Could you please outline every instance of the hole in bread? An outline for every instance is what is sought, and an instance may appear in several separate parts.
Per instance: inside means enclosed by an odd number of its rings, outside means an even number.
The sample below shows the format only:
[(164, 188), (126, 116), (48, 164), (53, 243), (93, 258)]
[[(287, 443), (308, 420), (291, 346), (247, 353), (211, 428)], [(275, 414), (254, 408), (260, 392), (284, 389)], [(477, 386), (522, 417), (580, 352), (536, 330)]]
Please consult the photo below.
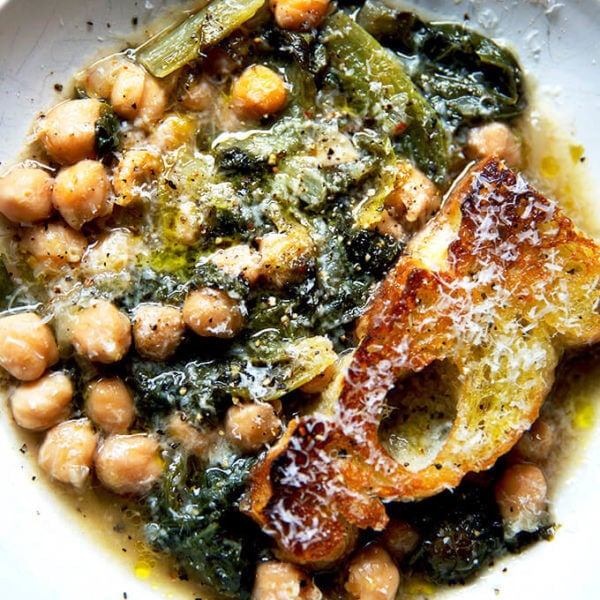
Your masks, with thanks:
[(456, 417), (456, 408), (461, 386), (458, 368), (449, 361), (435, 361), (423, 370), (398, 381), (387, 395), (385, 412), (378, 433), (380, 443), (395, 460), (411, 471), (417, 471), (429, 465), (435, 459), (450, 433)]

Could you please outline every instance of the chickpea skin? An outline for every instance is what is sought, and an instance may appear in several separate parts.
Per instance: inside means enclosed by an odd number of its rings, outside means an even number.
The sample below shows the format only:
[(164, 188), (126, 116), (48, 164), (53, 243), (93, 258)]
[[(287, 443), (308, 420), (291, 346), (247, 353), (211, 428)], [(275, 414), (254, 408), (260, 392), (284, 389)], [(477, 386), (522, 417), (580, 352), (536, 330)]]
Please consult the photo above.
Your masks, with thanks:
[(95, 458), (96, 473), (100, 481), (106, 488), (119, 494), (138, 494), (149, 490), (158, 480), (163, 470), (163, 462), (159, 454), (159, 444), (155, 438), (146, 434), (133, 434), (129, 435), (115, 435), (107, 438), (99, 448)]
[(54, 335), (50, 328), (37, 314), (29, 312), (0, 317), (0, 366), (14, 377), (23, 381), (30, 381), (38, 379), (47, 369), (58, 361), (59, 355), (58, 349)]
[(328, 11), (330, 0), (270, 0), (270, 4), (276, 23), (280, 28), (300, 31), (306, 31), (318, 26)]
[(132, 393), (120, 377), (111, 377), (91, 382), (87, 388), (85, 406), (86, 413), (93, 423), (107, 433), (126, 433), (135, 419), (135, 407)]
[(73, 344), (77, 352), (94, 362), (109, 364), (121, 360), (129, 350), (131, 343), (131, 325), (128, 317), (119, 311), (115, 305), (105, 300), (99, 300), (83, 310), (76, 316), (71, 333)]
[(283, 109), (287, 101), (287, 90), (284, 80), (281, 75), (269, 68), (261, 65), (254, 65), (247, 68), (233, 84), (231, 92), (231, 103), (236, 114), (241, 118), (245, 117), (257, 119), (277, 113)]
[(266, 403), (233, 404), (228, 410), (225, 419), (225, 434), (228, 440), (245, 452), (251, 452), (259, 449), (265, 445), (273, 442), (280, 433), (282, 426), (281, 421), (270, 404)]
[(74, 229), (79, 230), (86, 223), (98, 217), (107, 216), (112, 210), (112, 204), (110, 199), (111, 187), (107, 172), (101, 162), (90, 160), (83, 160), (74, 165), (63, 169), (56, 176), (52, 199), (53, 204), (67, 223)]
[(535, 531), (538, 527), (545, 514), (547, 489), (547, 485), (543, 472), (536, 466), (529, 464), (522, 463), (509, 466), (497, 484), (495, 490), (495, 497), (504, 523), (505, 529), (510, 536), (522, 531)]
[(52, 189), (55, 181), (47, 172), (40, 168), (20, 167), (11, 171), (0, 179), (0, 212), (11, 221), (17, 223), (26, 223), (46, 220), (51, 214), (53, 209), (52, 202)]
[(226, 339), (235, 337), (243, 327), (243, 316), (237, 301), (221, 290), (205, 287), (189, 293), (184, 303), (182, 311), (184, 321), (188, 327), (198, 335), (208, 337), (214, 337)]
[(311, 579), (297, 567), (291, 563), (275, 561), (269, 561), (258, 564), (251, 596), (251, 600), (320, 600), (323, 596)]
[(36, 225), (22, 231), (22, 238), (21, 245), (36, 261), (46, 263), (51, 266), (61, 266), (67, 264), (74, 264), (80, 262), (87, 247), (87, 240), (83, 234), (73, 229), (61, 221)]
[(174, 354), (181, 342), (185, 331), (185, 323), (180, 309), (175, 307), (148, 303), (139, 305), (135, 310), (133, 321), (133, 339), (136, 350), (142, 357), (159, 361), (165, 360)]
[(48, 431), (39, 451), (38, 461), (42, 469), (55, 479), (61, 482), (70, 484), (78, 488), (82, 487), (90, 475), (97, 444), (97, 437), (91, 423), (88, 419), (81, 419), (65, 421), (57, 425)]
[(41, 142), (49, 156), (61, 164), (70, 165), (85, 159), (97, 159), (96, 142), (96, 122), (107, 105), (98, 99), (78, 99), (64, 102), (54, 107), (40, 120), (38, 134)]
[(355, 600), (393, 600), (396, 596), (400, 581), (399, 571), (387, 551), (375, 544), (366, 547), (357, 553), (350, 563), (348, 577), (345, 584), (345, 588)]
[(49, 428), (68, 418), (74, 390), (71, 380), (64, 372), (52, 372), (35, 381), (21, 384), (13, 393), (10, 398), (11, 409), (15, 421), (19, 426), (32, 431), (41, 431)]

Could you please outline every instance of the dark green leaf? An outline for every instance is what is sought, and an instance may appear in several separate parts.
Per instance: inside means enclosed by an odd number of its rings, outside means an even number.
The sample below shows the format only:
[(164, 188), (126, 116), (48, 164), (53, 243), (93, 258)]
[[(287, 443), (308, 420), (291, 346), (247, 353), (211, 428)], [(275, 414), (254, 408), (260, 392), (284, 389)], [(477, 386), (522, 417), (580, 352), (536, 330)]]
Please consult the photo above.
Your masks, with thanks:
[(190, 460), (181, 453), (175, 452), (169, 458), (168, 467), (161, 486), (155, 489), (147, 499), (151, 519), (144, 529), (147, 540), (156, 548), (171, 553), (189, 577), (211, 586), (220, 594), (228, 598), (245, 599), (249, 597), (253, 574), (253, 566), (263, 541), (260, 533), (250, 520), (245, 518), (239, 512), (238, 507), (254, 458), (238, 459), (228, 466), (213, 467), (203, 470), (191, 467)]
[(323, 40), (329, 51), (330, 64), (337, 79), (341, 83), (349, 105), (376, 129), (396, 140), (407, 155), (412, 158), (426, 175), (438, 183), (444, 182), (447, 174), (449, 155), (448, 137), (440, 119), (433, 108), (412, 82), (399, 58), (383, 46), (362, 27), (341, 11), (329, 17), (324, 30)]
[(406, 63), (413, 80), (441, 116), (445, 118), (454, 127), (486, 120), (508, 119), (521, 115), (526, 105), (523, 73), (516, 59), (512, 53), (486, 37), (457, 23), (435, 23), (424, 21), (413, 13), (397, 10), (378, 0), (367, 0), (358, 15), (358, 22), (383, 44), (397, 51)]
[(96, 151), (99, 157), (104, 157), (105, 155), (118, 149), (120, 145), (120, 139), (119, 135), (120, 129), (120, 125), (119, 120), (111, 107), (107, 104), (102, 107), (101, 114), (95, 123), (95, 143)]

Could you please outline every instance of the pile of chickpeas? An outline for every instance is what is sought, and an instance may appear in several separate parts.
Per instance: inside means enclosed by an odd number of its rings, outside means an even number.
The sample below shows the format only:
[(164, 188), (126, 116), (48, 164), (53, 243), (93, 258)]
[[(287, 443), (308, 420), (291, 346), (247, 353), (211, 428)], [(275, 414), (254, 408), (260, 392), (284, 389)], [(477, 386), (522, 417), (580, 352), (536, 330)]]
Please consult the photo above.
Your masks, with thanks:
[[(131, 236), (121, 227), (110, 228), (90, 241), (89, 231), (109, 223), (115, 209), (124, 210), (140, 200), (140, 188), (155, 183), (163, 167), (161, 154), (177, 147), (191, 134), (180, 117), (180, 113), (206, 110), (220, 91), (214, 80), (206, 76), (185, 85), (171, 111), (175, 85), (172, 78), (162, 82), (121, 54), (92, 65), (82, 80), (88, 97), (62, 102), (40, 117), (33, 132), (46, 160), (44, 164), (30, 159), (12, 169), (0, 179), (0, 212), (12, 225), (19, 240), (18, 248), (38, 276), (49, 281), (79, 267), (90, 277), (99, 270), (114, 267), (119, 255), (127, 255)], [(182, 306), (144, 303), (127, 315), (108, 299), (97, 298), (78, 308), (60, 328), (67, 332), (66, 341), (54, 334), (52, 315), (22, 310), (0, 316), (0, 365), (13, 379), (9, 401), (16, 424), (28, 430), (46, 432), (39, 453), (39, 463), (54, 479), (81, 487), (93, 471), (104, 486), (118, 493), (143, 493), (158, 480), (163, 469), (158, 438), (150, 432), (131, 432), (136, 416), (133, 394), (117, 376), (102, 376), (86, 384), (82, 418), (73, 419), (76, 389), (68, 373), (51, 369), (71, 351), (100, 367), (122, 361), (132, 349), (145, 358), (162, 362), (172, 356), (188, 331), (203, 337), (234, 338), (243, 328), (245, 315), (237, 301), (221, 290), (207, 287), (190, 291)], [(231, 78), (227, 106), (222, 106), (231, 129), (279, 112), (287, 103), (288, 89), (282, 75), (258, 63)], [(258, 251), (244, 244), (216, 251), (212, 261), (227, 273), (244, 276), (251, 285), (261, 278), (283, 285), (297, 274), (285, 264), (279, 268), (281, 253), (293, 246), (287, 236), (273, 233), (260, 240)], [(270, 404), (249, 403), (232, 405), (223, 424), (227, 438), (243, 452), (252, 452), (272, 441), (281, 433), (281, 421)], [(128, 125), (116, 163), (111, 166), (97, 154), (96, 122), (109, 108)], [(312, 28), (328, 9), (328, 1), (312, 2), (272, 2), (275, 18), (284, 26), (295, 29)], [(206, 457), (212, 435), (187, 423), (180, 414), (172, 417), (169, 432)], [(217, 53), (215, 70), (221, 76), (231, 65)]]
[[(122, 54), (102, 61), (87, 70), (83, 82), (88, 97), (62, 102), (40, 117), (33, 133), (47, 161), (27, 160), (0, 177), (0, 213), (14, 231), (18, 249), (37, 276), (49, 282), (74, 274), (89, 278), (106, 269), (120, 270), (136, 252), (129, 230), (108, 225), (115, 213), (140, 205), (143, 189), (155, 183), (164, 167), (161, 156), (193, 138), (195, 122), (182, 118), (182, 114), (212, 111), (224, 129), (241, 129), (286, 107), (290, 86), (278, 72), (257, 63), (237, 75), (231, 75), (232, 66), (219, 51), (209, 56), (204, 74), (179, 86), (174, 76), (160, 81)], [(0, 365), (11, 378), (8, 398), (15, 423), (26, 430), (44, 433), (38, 456), (39, 464), (53, 479), (81, 488), (94, 476), (116, 494), (143, 494), (157, 482), (164, 470), (159, 434), (135, 430), (136, 412), (133, 394), (121, 377), (101, 374), (84, 384), (82, 407), (77, 411), (76, 385), (67, 371), (54, 369), (61, 359), (75, 353), (105, 373), (105, 366), (120, 362), (133, 350), (148, 360), (164, 361), (173, 355), (186, 335), (229, 339), (235, 337), (244, 326), (244, 308), (224, 291), (207, 287), (190, 291), (181, 307), (145, 302), (128, 314), (109, 299), (95, 298), (76, 308), (64, 323), (56, 324), (51, 311), (13, 310), (0, 316)], [(166, 433), (204, 461), (221, 434), (241, 453), (252, 453), (275, 441), (283, 429), (276, 405), (252, 402), (234, 404), (227, 412), (222, 431), (201, 429), (178, 413), (170, 417)], [(251, 286), (261, 280), (280, 287), (302, 278), (302, 264), (312, 256), (311, 242), (294, 233), (271, 233), (258, 240), (257, 251), (244, 243), (217, 251), (210, 259), (226, 273), (244, 277)], [(363, 548), (349, 562), (345, 589), (354, 598), (364, 600), (393, 600), (401, 582), (397, 564), (415, 545), (419, 536), (408, 524), (392, 522), (378, 543)], [(551, 431), (542, 423), (519, 444), (521, 460), (509, 467), (498, 485), (497, 496), (503, 517), (509, 522), (520, 522), (545, 508), (546, 484), (541, 470), (531, 461), (548, 453)], [(413, 198), (411, 205), (392, 194), (386, 203), (386, 215), (377, 228), (400, 237), (419, 226), (439, 205), (440, 196), (434, 185), (415, 169), (403, 181), (404, 195)], [(256, 600), (281, 598), (310, 600), (323, 597), (311, 579), (294, 565), (273, 560), (259, 565), (252, 597)], [(270, 0), (274, 18), (281, 28), (303, 31), (318, 25), (329, 9), (329, 0)], [(514, 163), (521, 159), (513, 134), (505, 126), (474, 131), (468, 144), (474, 156), (493, 152), (506, 155)], [(97, 154), (95, 124), (109, 107), (125, 125), (121, 147), (112, 166)], [(329, 377), (305, 386), (312, 393), (322, 391)], [(194, 230), (182, 228), (180, 239), (194, 241)], [(228, 86), (224, 102), (223, 85)]]

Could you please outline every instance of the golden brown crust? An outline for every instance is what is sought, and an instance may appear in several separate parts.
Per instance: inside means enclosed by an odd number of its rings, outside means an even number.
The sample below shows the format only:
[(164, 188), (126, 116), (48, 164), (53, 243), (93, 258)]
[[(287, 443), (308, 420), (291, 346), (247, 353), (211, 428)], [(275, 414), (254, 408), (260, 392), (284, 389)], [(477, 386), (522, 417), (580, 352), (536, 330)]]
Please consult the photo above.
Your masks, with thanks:
[[(458, 484), (466, 473), (487, 469), (514, 445), (536, 418), (553, 381), (556, 364), (565, 349), (596, 343), (600, 338), (600, 316), (596, 310), (600, 301), (600, 247), (581, 233), (560, 210), (499, 161), (490, 157), (471, 168), (457, 185), (436, 217), (410, 243), (408, 250), (382, 284), (360, 323), (362, 338), (350, 364), (334, 416), (311, 415), (293, 423), (282, 440), (256, 468), (245, 510), (276, 540), (286, 559), (314, 567), (334, 564), (353, 544), (355, 527), (383, 529), (387, 519), (382, 501), (421, 499)], [(399, 433), (409, 444), (396, 449), (386, 440), (382, 421), (390, 411), (390, 390), (395, 389), (395, 411), (417, 412), (428, 407), (418, 386), (403, 386), (402, 380), (419, 373), (426, 383), (429, 369), (452, 379), (430, 391), (434, 397), (441, 387), (452, 391), (455, 407), (447, 415), (448, 427), (423, 433), (423, 421), (406, 419)]]

